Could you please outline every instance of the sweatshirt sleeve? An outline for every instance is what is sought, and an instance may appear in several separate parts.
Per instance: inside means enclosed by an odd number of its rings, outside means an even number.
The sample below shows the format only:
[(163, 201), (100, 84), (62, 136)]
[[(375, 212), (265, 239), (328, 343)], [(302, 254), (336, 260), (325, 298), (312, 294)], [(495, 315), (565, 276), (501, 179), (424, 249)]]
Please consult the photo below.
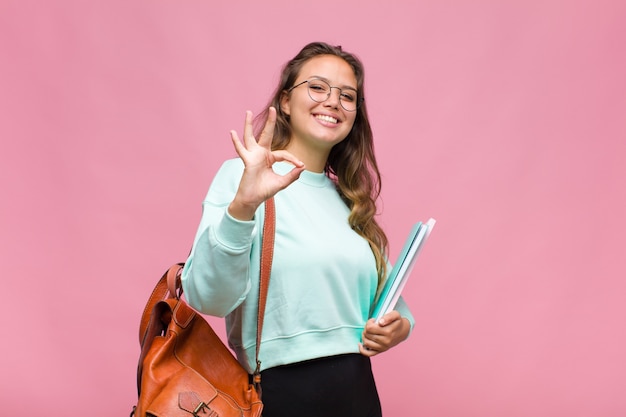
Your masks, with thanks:
[(243, 170), (243, 164), (239, 158), (225, 162), (215, 176), (203, 205), (202, 217), (193, 246), (182, 273), (182, 284), (185, 297), (191, 306), (202, 313), (222, 317), (228, 314), (243, 302), (251, 287), (249, 275), (252, 244), (257, 231), (256, 218), (250, 221), (241, 221), (230, 216), (227, 210), (236, 192)]

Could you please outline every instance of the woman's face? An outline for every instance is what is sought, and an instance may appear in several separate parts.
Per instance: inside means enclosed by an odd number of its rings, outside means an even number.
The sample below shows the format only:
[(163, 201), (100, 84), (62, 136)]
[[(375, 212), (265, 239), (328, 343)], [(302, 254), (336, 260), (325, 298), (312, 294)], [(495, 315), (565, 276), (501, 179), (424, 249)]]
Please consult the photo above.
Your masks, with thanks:
[[(291, 142), (296, 141), (301, 146), (319, 148), (328, 151), (336, 144), (345, 139), (351, 130), (356, 117), (356, 111), (348, 111), (343, 108), (340, 101), (340, 94), (344, 94), (344, 100), (356, 99), (357, 81), (351, 66), (341, 58), (331, 55), (321, 55), (307, 61), (302, 67), (294, 85), (297, 86), (283, 96), (281, 100), (281, 110), (290, 116), (290, 123), (292, 130)], [(309, 93), (309, 84), (297, 85), (305, 81), (319, 79), (326, 81), (331, 86), (330, 95), (325, 101), (317, 102), (312, 99)], [(319, 101), (321, 96), (316, 96)], [(315, 94), (313, 89), (311, 94)]]

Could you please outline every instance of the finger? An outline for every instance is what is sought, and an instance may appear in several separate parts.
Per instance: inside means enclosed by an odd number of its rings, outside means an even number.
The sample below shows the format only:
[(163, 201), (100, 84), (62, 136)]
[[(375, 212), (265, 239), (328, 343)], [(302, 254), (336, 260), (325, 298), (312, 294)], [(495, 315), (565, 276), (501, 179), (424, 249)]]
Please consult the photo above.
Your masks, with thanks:
[(295, 168), (286, 174), (285, 174), (279, 178), (279, 186), (281, 190), (287, 187), (298, 179), (301, 174), (304, 170), (304, 167), (300, 168)]
[(291, 163), (296, 167), (300, 168), (304, 168), (304, 163), (297, 158), (292, 154), (289, 152), (285, 150), (279, 150), (271, 152), (276, 161), (286, 161)]
[(248, 147), (252, 142), (256, 143), (253, 132), (253, 126), (252, 119), (253, 121), (253, 116), (251, 111), (246, 111), (246, 115), (244, 125), (244, 129), (243, 134), (244, 142)]
[(271, 145), (273, 139), (274, 129), (276, 121), (276, 109), (273, 107), (269, 107), (268, 112), (268, 116), (262, 132), (261, 133), (258, 141), (259, 145), (269, 148)]
[(387, 342), (386, 338), (376, 339), (377, 340), (372, 339), (368, 339), (364, 338), (362, 342), (365, 348), (365, 349), (374, 351), (378, 353), (381, 353), (389, 349), (389, 345)]
[(377, 322), (373, 319), (371, 319), (366, 322), (366, 324), (364, 328), (364, 333), (368, 335), (380, 335), (384, 334), (384, 330), (382, 326), (381, 327), (380, 322)]
[(246, 149), (245, 148), (238, 136), (237, 132), (231, 129), (230, 133), (231, 139), (233, 143), (235, 149), (238, 155), (243, 159), (243, 155)]
[(363, 356), (370, 357), (375, 356), (379, 352), (366, 348), (363, 344), (359, 343), (359, 351)]
[(382, 327), (384, 327), (392, 323), (397, 320), (401, 319), (400, 313), (394, 310), (384, 315), (378, 322), (378, 324)]
[(366, 348), (367, 348), (375, 350), (381, 350), (379, 349), (382, 345), (380, 344), (384, 337), (383, 335), (373, 334), (369, 332), (365, 331), (362, 334), (362, 342)]

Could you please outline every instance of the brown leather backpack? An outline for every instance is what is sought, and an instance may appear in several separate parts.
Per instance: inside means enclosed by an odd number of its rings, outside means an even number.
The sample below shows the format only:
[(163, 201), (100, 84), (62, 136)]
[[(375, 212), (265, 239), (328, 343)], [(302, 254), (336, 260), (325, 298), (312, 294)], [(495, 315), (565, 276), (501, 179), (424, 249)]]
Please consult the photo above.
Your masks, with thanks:
[(256, 356), (257, 366), (252, 384), (248, 374), (202, 316), (196, 312), (181, 299), (182, 291), (180, 280), (183, 264), (175, 264), (161, 277), (150, 297), (143, 312), (139, 333), (141, 348), (138, 369), (138, 401), (131, 414), (140, 417), (158, 416), (169, 417), (260, 417), (263, 408), (260, 392), (260, 371), (259, 352), (265, 305), (273, 252), (275, 217), (273, 198), (266, 201), (262, 248)]

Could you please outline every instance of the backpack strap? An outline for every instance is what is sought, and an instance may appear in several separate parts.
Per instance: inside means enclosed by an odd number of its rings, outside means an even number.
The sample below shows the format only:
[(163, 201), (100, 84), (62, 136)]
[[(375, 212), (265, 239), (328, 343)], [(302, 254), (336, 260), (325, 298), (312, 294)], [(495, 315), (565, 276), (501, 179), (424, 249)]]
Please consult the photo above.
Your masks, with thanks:
[(272, 265), (275, 236), (275, 208), (274, 199), (273, 197), (265, 201), (265, 212), (262, 241), (259, 287), (259, 298), (257, 318), (256, 353), (256, 368), (253, 375), (253, 381), (258, 394), (261, 398), (261, 377), (260, 373), (261, 363), (259, 359), (259, 355), (261, 343), (261, 338), (266, 304)]

